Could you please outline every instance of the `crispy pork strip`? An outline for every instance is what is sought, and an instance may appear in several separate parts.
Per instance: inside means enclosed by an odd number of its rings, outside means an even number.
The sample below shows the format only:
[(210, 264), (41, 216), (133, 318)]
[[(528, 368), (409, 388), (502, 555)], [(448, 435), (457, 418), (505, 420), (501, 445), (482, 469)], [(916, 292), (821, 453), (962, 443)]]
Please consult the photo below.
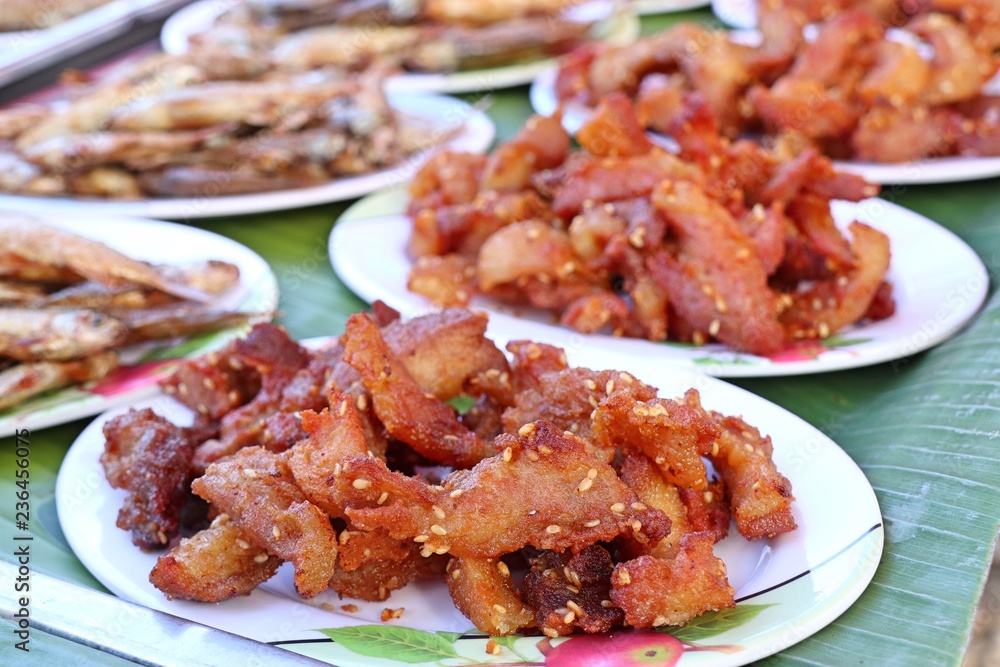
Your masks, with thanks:
[(769, 288), (765, 269), (754, 251), (754, 243), (739, 227), (725, 208), (695, 185), (685, 182), (667, 183), (659, 186), (653, 197), (654, 204), (680, 239), (677, 259), (662, 251), (646, 262), (652, 277), (670, 296), (673, 308), (697, 329), (710, 334), (732, 348), (762, 355), (776, 353), (785, 347), (785, 332), (778, 321), (775, 295)]
[(592, 450), (608, 463), (613, 459), (618, 442), (608, 439), (595, 438), (592, 415), (598, 405), (610, 395), (625, 395), (636, 401), (646, 401), (656, 398), (657, 390), (633, 378), (626, 380), (624, 374), (614, 370), (596, 371), (584, 368), (572, 368), (543, 374), (539, 379), (537, 388), (528, 389), (515, 395), (514, 405), (503, 412), (503, 421), (506, 432), (515, 434), (522, 425), (543, 419), (550, 421), (558, 428), (574, 433), (592, 445)]
[[(643, 452), (654, 461), (660, 470), (671, 483), (698, 490), (704, 489), (707, 485), (706, 470), (701, 456), (709, 452), (719, 433), (719, 427), (696, 409), (672, 399), (654, 399), (643, 401), (624, 394), (615, 394), (601, 402), (594, 415), (594, 438), (608, 446), (628, 446)], [(689, 394), (697, 395), (697, 390), (689, 390)]]
[(233, 522), (244, 532), (251, 543), (284, 560), (292, 562), (295, 567), (295, 586), (301, 596), (311, 597), (327, 589), (334, 572), (337, 553), (337, 539), (327, 515), (309, 501), (296, 485), (287, 464), (287, 458), (257, 446), (242, 450), (209, 466), (205, 474), (191, 484), (192, 491), (232, 517)]
[[(563, 432), (546, 421), (523, 426), (516, 435), (502, 435), (494, 442), (501, 453), (486, 459), (471, 470), (453, 472), (439, 488), (388, 470), (379, 460), (369, 457), (350, 460), (341, 473), (358, 493), (358, 501), (350, 491), (343, 500), (349, 520), (360, 529), (387, 528), (395, 538), (412, 539), (424, 545), (424, 553), (450, 553), (455, 556), (488, 558), (510, 553), (528, 544), (541, 549), (578, 551), (588, 545), (626, 534), (640, 540), (660, 540), (669, 530), (669, 522), (661, 512), (647, 508), (618, 478), (613, 468), (594, 455), (580, 438)], [(371, 506), (370, 497), (387, 494), (382, 505)]]
[(595, 544), (587, 547), (578, 554), (543, 552), (539, 557), (530, 559), (531, 571), (524, 579), (519, 589), (523, 600), (535, 610), (535, 619), (542, 632), (549, 637), (568, 635), (578, 628), (587, 633), (606, 632), (623, 623), (624, 615), (621, 610), (610, 604), (611, 576), (614, 566), (611, 556), (603, 546)]
[(733, 588), (728, 583), (725, 563), (713, 554), (711, 536), (694, 533), (680, 539), (678, 554), (671, 561), (646, 555), (617, 565), (611, 577), (611, 601), (624, 611), (626, 622), (637, 629), (646, 629), (667, 625), (682, 625), (706, 611), (735, 607)]
[(105, 447), (101, 460), (107, 478), (113, 487), (125, 489), (129, 494), (119, 512), (116, 526), (131, 531), (133, 544), (142, 548), (152, 549), (165, 547), (178, 529), (180, 512), (188, 496), (187, 483), (190, 477), (190, 466), (195, 444), (189, 432), (147, 409), (132, 410), (111, 420), (104, 425)]
[(481, 440), (460, 423), (453, 409), (432, 397), (428, 397), (384, 339), (374, 321), (364, 314), (355, 314), (348, 319), (344, 336), (345, 354), (343, 358), (361, 374), (365, 386), (371, 393), (375, 412), (391, 435), (409, 445), (417, 452), (441, 464), (462, 468), (471, 467), (494, 452), (491, 445)]
[(535, 626), (535, 614), (531, 607), (523, 603), (516, 593), (511, 582), (510, 571), (506, 564), (498, 558), (454, 557), (449, 561), (445, 578), (454, 604), (481, 631), (493, 636), (512, 635), (521, 629)]
[(485, 334), (488, 320), (484, 313), (475, 313), (465, 309), (448, 309), (436, 314), (391, 323), (382, 330), (382, 336), (411, 376), (426, 392), (431, 392), (439, 401), (446, 401), (462, 394), (468, 379), (494, 369), (500, 373), (510, 373), (506, 357)]
[(762, 436), (758, 430), (738, 417), (726, 416), (713, 412), (712, 416), (721, 429), (721, 433), (709, 457), (717, 471), (722, 475), (733, 516), (740, 534), (749, 539), (771, 537), (793, 530), (796, 525), (791, 509), (793, 499), (791, 484), (777, 469), (772, 460), (773, 447), (769, 436)]
[(338, 556), (337, 569), (330, 581), (330, 588), (338, 592), (341, 596), (372, 601), (381, 601), (387, 599), (393, 590), (397, 590), (414, 580), (434, 575), (440, 576), (445, 566), (444, 558), (421, 558), (419, 546), (411, 541), (403, 541), (390, 537), (385, 530), (367, 532), (344, 529), (338, 536)]
[(220, 514), (209, 527), (190, 538), (184, 538), (167, 554), (159, 557), (149, 577), (151, 583), (169, 598), (205, 602), (219, 602), (241, 595), (248, 595), (252, 590), (275, 574), (282, 560), (253, 545), (239, 528), (230, 522), (228, 515)]
[(301, 424), (308, 437), (292, 448), (288, 463), (297, 484), (310, 500), (331, 517), (344, 517), (344, 510), (333, 487), (337, 482), (338, 473), (344, 462), (352, 457), (367, 456), (369, 451), (364, 429), (354, 401), (337, 388), (333, 388), (330, 397), (330, 408), (321, 412), (305, 411), (301, 412)]
[(642, 553), (629, 553), (633, 558), (644, 553), (659, 558), (672, 559), (678, 551), (680, 538), (693, 530), (688, 519), (687, 507), (683, 503), (677, 486), (668, 482), (659, 469), (646, 455), (627, 455), (621, 466), (619, 474), (622, 481), (632, 489), (643, 503), (664, 512), (671, 520), (671, 533), (656, 544), (643, 545)]

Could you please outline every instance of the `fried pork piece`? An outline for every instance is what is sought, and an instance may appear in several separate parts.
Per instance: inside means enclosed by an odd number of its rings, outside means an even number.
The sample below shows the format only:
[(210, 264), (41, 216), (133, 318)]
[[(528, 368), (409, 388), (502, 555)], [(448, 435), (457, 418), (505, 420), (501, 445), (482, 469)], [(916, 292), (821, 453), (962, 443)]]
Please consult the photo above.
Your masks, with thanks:
[(235, 340), (221, 350), (183, 362), (175, 372), (161, 383), (163, 390), (188, 407), (211, 419), (219, 419), (233, 409), (245, 404), (260, 391), (260, 375), (256, 370), (247, 366), (235, 353)]
[(677, 259), (663, 251), (646, 262), (653, 280), (670, 295), (672, 308), (699, 331), (706, 332), (736, 350), (744, 350), (764, 356), (780, 351), (785, 345), (784, 331), (778, 321), (776, 297), (768, 287), (767, 274), (760, 259), (753, 251), (753, 244), (725, 208), (694, 185), (684, 182), (660, 185), (653, 196), (653, 203), (680, 239)]
[(150, 582), (170, 599), (178, 599), (202, 602), (219, 602), (241, 595), (246, 595), (277, 572), (282, 560), (251, 544), (242, 531), (232, 523), (227, 514), (221, 514), (213, 521), (211, 526), (190, 538), (185, 538), (166, 555), (159, 557), (149, 577)]
[[(608, 447), (626, 446), (637, 449), (652, 459), (660, 470), (671, 483), (697, 490), (707, 488), (706, 469), (701, 457), (709, 452), (719, 433), (719, 428), (696, 409), (675, 400), (654, 398), (643, 401), (626, 394), (616, 394), (602, 400), (593, 417), (595, 439)], [(687, 395), (697, 397), (697, 390), (691, 389)]]
[(484, 191), (471, 202), (449, 206), (421, 208), (413, 212), (413, 227), (408, 250), (413, 256), (418, 258), (432, 254), (439, 255), (454, 252), (471, 259), (477, 256), (490, 236), (507, 225), (524, 220), (547, 220), (552, 217), (549, 204), (532, 191), (509, 192)]
[(536, 626), (535, 615), (531, 607), (521, 601), (513, 587), (508, 566), (498, 558), (454, 557), (449, 561), (445, 578), (454, 604), (481, 631), (493, 636), (511, 635), (522, 629)]
[(409, 211), (411, 215), (425, 207), (448, 206), (473, 202), (479, 191), (479, 182), (487, 161), (487, 155), (450, 151), (442, 151), (428, 160), (415, 174), (408, 189), (412, 199)]
[(617, 564), (611, 576), (611, 601), (624, 611), (626, 622), (637, 629), (646, 629), (667, 625), (682, 625), (706, 611), (735, 607), (733, 588), (728, 583), (725, 563), (715, 556), (712, 549), (713, 539), (706, 534), (689, 534), (681, 538), (677, 555), (669, 560), (645, 555), (633, 560)]
[(524, 601), (535, 609), (535, 618), (538, 626), (545, 635), (553, 637), (571, 634), (577, 627), (587, 633), (607, 632), (625, 620), (622, 611), (610, 604), (611, 576), (614, 566), (611, 556), (605, 548), (595, 543), (575, 555), (546, 552), (531, 560), (531, 571), (524, 579), (519, 590)]
[(731, 512), (726, 495), (724, 482), (720, 479), (709, 482), (706, 490), (699, 491), (685, 488), (677, 488), (681, 500), (687, 509), (687, 516), (692, 531), (711, 535), (715, 541), (720, 541), (728, 535), (731, 519)]
[(371, 392), (373, 405), (376, 414), (392, 436), (406, 443), (419, 453), (441, 464), (462, 468), (469, 468), (493, 453), (493, 447), (479, 438), (460, 423), (453, 409), (426, 394), (382, 336), (376, 324), (367, 315), (355, 314), (348, 319), (343, 339), (345, 347), (344, 359), (359, 372), (366, 388)]
[(113, 487), (126, 489), (129, 494), (119, 512), (116, 526), (131, 531), (133, 544), (145, 549), (163, 548), (178, 531), (180, 512), (186, 500), (194, 442), (191, 432), (175, 425), (146, 408), (142, 410), (132, 410), (109, 421), (104, 425), (105, 450), (101, 457), (106, 476)]
[(654, 146), (637, 120), (635, 111), (630, 100), (623, 93), (617, 92), (606, 96), (575, 135), (584, 150), (597, 157), (639, 156), (649, 153)]
[(416, 258), (408, 278), (407, 289), (412, 292), (423, 296), (444, 307), (466, 306), (475, 290), (475, 260), (453, 253), (441, 256), (427, 255)]
[[(777, 469), (772, 459), (773, 447), (769, 436), (762, 436), (758, 429), (748, 424), (740, 418), (713, 412), (709, 415), (720, 428), (720, 434), (708, 455), (713, 465), (722, 477), (733, 516), (740, 534), (749, 539), (775, 536), (794, 529), (796, 524), (791, 512), (792, 494), (791, 483)], [(688, 405), (701, 412), (700, 398), (696, 393), (688, 392), (686, 399)]]
[(888, 236), (860, 222), (854, 222), (849, 226), (853, 237), (850, 248), (854, 267), (844, 271), (834, 279), (816, 283), (809, 289), (795, 295), (793, 305), (782, 314), (782, 320), (792, 338), (824, 338), (864, 317), (881, 289), (890, 261), (891, 256)]
[(431, 576), (440, 576), (447, 563), (443, 557), (421, 558), (419, 546), (411, 541), (403, 541), (390, 537), (385, 529), (369, 532), (345, 530), (338, 535), (338, 554), (337, 569), (330, 581), (330, 588), (341, 596), (372, 601), (382, 601), (388, 598), (391, 592), (399, 589), (414, 580)]
[(685, 162), (661, 149), (657, 148), (643, 155), (607, 160), (568, 160), (562, 169), (559, 184), (555, 189), (552, 207), (555, 213), (561, 217), (570, 219), (584, 209), (586, 202), (602, 203), (648, 196), (664, 181), (684, 180), (707, 185), (705, 175), (694, 165)]
[(487, 315), (463, 309), (449, 309), (441, 312), (388, 325), (382, 331), (382, 336), (411, 376), (424, 390), (433, 394), (439, 401), (447, 401), (463, 393), (466, 383), (478, 374), (493, 370), (503, 373), (510, 373), (506, 357), (485, 334), (488, 322)]
[(304, 597), (311, 597), (326, 589), (334, 572), (337, 553), (337, 539), (327, 515), (309, 501), (295, 483), (287, 462), (287, 456), (279, 455), (259, 447), (249, 447), (212, 464), (203, 476), (194, 480), (191, 486), (192, 491), (229, 515), (251, 543), (294, 565), (296, 590)]
[(621, 396), (635, 402), (647, 401), (656, 398), (657, 389), (645, 384), (627, 374), (612, 370), (596, 371), (584, 368), (570, 368), (545, 374), (538, 378), (537, 387), (515, 394), (513, 406), (504, 411), (503, 421), (506, 433), (516, 433), (522, 426), (542, 419), (552, 422), (557, 428), (574, 433), (585, 441), (594, 453), (608, 463), (613, 460), (618, 443), (609, 438), (604, 440), (596, 438), (591, 416), (597, 406), (609, 396)]
[[(670, 529), (666, 516), (639, 503), (634, 493), (621, 483), (613, 469), (593, 454), (581, 439), (563, 432), (546, 421), (522, 426), (517, 436), (501, 435), (494, 443), (502, 453), (485, 460), (469, 471), (454, 471), (439, 488), (388, 470), (379, 460), (367, 457), (350, 460), (340, 474), (352, 483), (343, 499), (349, 519), (360, 529), (388, 528), (393, 537), (416, 540), (424, 545), (423, 553), (450, 553), (455, 556), (489, 558), (513, 552), (528, 544), (541, 549), (578, 551), (597, 541), (608, 541), (623, 533), (641, 540), (660, 540)], [(389, 494), (382, 505), (372, 506), (369, 499), (372, 495)]]
[(529, 186), (535, 170), (555, 168), (566, 159), (570, 145), (570, 137), (563, 128), (558, 116), (551, 117), (535, 115), (528, 119), (520, 131), (514, 138), (498, 147), (489, 157), (486, 163), (479, 187), (480, 191), (494, 190), (499, 191), (512, 191), (523, 190)]
[(296, 483), (309, 500), (331, 517), (343, 517), (344, 513), (333, 487), (337, 482), (337, 474), (342, 463), (352, 457), (369, 455), (369, 448), (362, 422), (354, 401), (338, 388), (332, 388), (329, 400), (331, 407), (318, 413), (309, 410), (301, 412), (301, 426), (308, 436), (292, 448), (289, 455), (288, 464)]
[(543, 343), (537, 343), (532, 341), (516, 340), (508, 343), (506, 348), (512, 355), (511, 366), (513, 389), (519, 393), (529, 389), (535, 389), (539, 388), (540, 378), (546, 373), (568, 369), (568, 364), (565, 351), (561, 348)]
[[(672, 559), (677, 553), (680, 538), (693, 530), (688, 518), (688, 509), (681, 499), (681, 495), (677, 486), (667, 481), (653, 461), (644, 455), (628, 455), (623, 462), (619, 472), (620, 479), (635, 492), (640, 501), (649, 506), (664, 512), (671, 519), (671, 532), (658, 543), (643, 545), (625, 544), (628, 557), (634, 558), (646, 554), (659, 558)], [(691, 491), (696, 494), (701, 492)]]

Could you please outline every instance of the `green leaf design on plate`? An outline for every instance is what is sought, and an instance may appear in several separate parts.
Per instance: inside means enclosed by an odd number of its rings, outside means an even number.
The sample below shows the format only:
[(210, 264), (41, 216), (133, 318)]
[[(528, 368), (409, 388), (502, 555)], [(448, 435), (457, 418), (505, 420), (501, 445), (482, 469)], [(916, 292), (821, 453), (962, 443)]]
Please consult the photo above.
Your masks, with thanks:
[(454, 640), (448, 639), (453, 633), (435, 633), (402, 627), (375, 625), (363, 625), (352, 627), (319, 629), (320, 632), (351, 651), (360, 655), (409, 663), (434, 662), (451, 658), (459, 658), (453, 646)]
[(836, 334), (820, 340), (820, 343), (826, 347), (831, 349), (863, 344), (870, 342), (873, 338), (849, 338)]
[(683, 627), (666, 630), (661, 630), (684, 642), (695, 642), (704, 640), (749, 622), (765, 609), (776, 605), (770, 604), (740, 604), (733, 608), (712, 612), (708, 612), (694, 619)]
[(695, 365), (708, 366), (721, 366), (744, 365), (754, 365), (754, 362), (744, 359), (746, 358), (738, 357), (728, 360), (708, 356), (693, 359), (692, 361)]
[(452, 644), (459, 640), (463, 635), (463, 633), (442, 631), (437, 631), (434, 633), (443, 638)]

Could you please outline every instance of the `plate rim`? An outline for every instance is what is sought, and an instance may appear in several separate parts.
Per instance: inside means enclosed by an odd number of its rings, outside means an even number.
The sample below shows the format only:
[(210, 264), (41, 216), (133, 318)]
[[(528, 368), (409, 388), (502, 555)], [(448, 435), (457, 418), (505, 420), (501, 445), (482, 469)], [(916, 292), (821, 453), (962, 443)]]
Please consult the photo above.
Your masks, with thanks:
[[(878, 207), (936, 234), (964, 258), (963, 277), (972, 287), (962, 304), (936, 324), (941, 325), (933, 334), (913, 328), (903, 335), (881, 341), (881, 346), (865, 350), (866, 356), (852, 354), (860, 348), (854, 347), (851, 354), (837, 354), (835, 349), (813, 359), (775, 362), (755, 355), (730, 353), (720, 344), (711, 344), (700, 348), (708, 358), (699, 363), (690, 355), (668, 353), (656, 356), (657, 361), (678, 368), (691, 369), (717, 377), (732, 378), (777, 377), (813, 374), (859, 368), (887, 362), (899, 362), (942, 343), (964, 329), (979, 313), (987, 297), (990, 283), (988, 272), (982, 260), (969, 245), (951, 230), (916, 212), (883, 199), (874, 198), (857, 203), (836, 201), (840, 205), (862, 209), (866, 204), (874, 210)], [(403, 302), (407, 295), (398, 298), (381, 292), (367, 274), (354, 265), (355, 256), (343, 251), (344, 239), (369, 224), (398, 225), (399, 213), (384, 212), (386, 206), (397, 212), (406, 203), (405, 194), (399, 187), (370, 195), (353, 204), (344, 211), (331, 231), (328, 241), (328, 254), (335, 273), (353, 293), (369, 303), (374, 299), (382, 299), (391, 306), (411, 315), (436, 310), (435, 306), (426, 300), (419, 306)], [(589, 343), (599, 345), (612, 338), (622, 346), (611, 351), (628, 355), (645, 354), (650, 344), (664, 350), (679, 349), (669, 344), (599, 335), (592, 338), (563, 327), (524, 319), (473, 302), (473, 306), (490, 312), (490, 333), (505, 340), (528, 337), (562, 346)], [(844, 330), (839, 334), (846, 337), (864, 336), (867, 328), (881, 324), (877, 322)], [(878, 221), (868, 220), (873, 227), (880, 228)], [(713, 354), (728, 355), (713, 361)], [(922, 332), (919, 342), (914, 340)]]
[[(30, 212), (47, 222), (72, 231), (85, 232), (87, 228), (103, 224), (154, 227), (197, 239), (211, 238), (213, 242), (228, 246), (261, 268), (260, 279), (253, 285), (248, 285), (247, 299), (259, 294), (265, 299), (264, 308), (272, 312), (277, 309), (280, 298), (280, 291), (277, 277), (269, 263), (258, 253), (244, 244), (216, 232), (173, 222), (132, 216), (111, 216), (88, 212), (77, 213), (71, 218), (66, 218), (62, 211), (38, 211)], [(155, 395), (159, 391), (155, 382), (104, 398), (75, 386), (52, 391), (51, 396), (67, 395), (67, 401), (57, 406), (55, 410), (32, 408), (33, 398), (20, 407), (16, 406), (0, 417), (0, 437), (11, 435), (21, 429), (35, 430), (58, 425), (99, 414), (112, 408)], [(243, 328), (237, 327), (228, 330), (227, 340), (242, 335)], [(204, 350), (177, 359), (204, 354)], [(46, 400), (51, 397), (48, 391), (39, 400)], [(147, 256), (146, 260), (155, 259)]]
[[(754, 421), (764, 432), (788, 432), (780, 439), (779, 458), (795, 453), (791, 437), (806, 433), (824, 455), (832, 457), (846, 474), (837, 480), (850, 476), (854, 488), (853, 497), (859, 505), (852, 515), (861, 517), (857, 527), (862, 533), (832, 553), (818, 563), (808, 560), (803, 563), (809, 569), (749, 596), (764, 600), (795, 583), (811, 581), (822, 566), (837, 561), (844, 568), (846, 561), (839, 560), (858, 545), (872, 542), (860, 567), (852, 564), (838, 580), (836, 595), (814, 595), (793, 617), (776, 620), (754, 635), (741, 652), (730, 655), (721, 654), (711, 663), (713, 667), (735, 667), (781, 651), (804, 640), (831, 624), (863, 594), (877, 572), (885, 544), (884, 519), (873, 486), (856, 462), (834, 441), (817, 428), (781, 406), (734, 385), (688, 370), (661, 369), (657, 372), (672, 374), (671, 387), (691, 384), (708, 395), (706, 407), (747, 413), (752, 410), (772, 418), (769, 423)], [(106, 571), (97, 569), (93, 561), (103, 561), (118, 575), (125, 575), (95, 549), (88, 549), (86, 528), (70, 520), (76, 511), (71, 504), (81, 501), (72, 495), (85, 478), (89, 480), (100, 467), (97, 460), (101, 427), (106, 419), (125, 410), (121, 407), (104, 412), (86, 428), (71, 445), (57, 478), (55, 494), (60, 525), (70, 524), (64, 531), (74, 553), (93, 576), (115, 593), (144, 605), (146, 596), (131, 597)], [(635, 371), (640, 361), (612, 352), (598, 352), (605, 366)], [(185, 617), (185, 611), (161, 596), (152, 607)], [(180, 406), (170, 397), (163, 393), (139, 404)], [(273, 604), (272, 598), (286, 602), (300, 602), (260, 589), (264, 604)], [(363, 620), (338, 615), (337, 628), (368, 623)], [(803, 545), (816, 530), (809, 531), (801, 526), (798, 532), (790, 534)], [(337, 655), (337, 664), (362, 666), (370, 663), (362, 655), (349, 662)], [(83, 503), (96, 502), (93, 483), (89, 483), (88, 494)], [(795, 488), (797, 475), (792, 469), (783, 469)], [(100, 473), (100, 481), (105, 495), (113, 491)], [(589, 357), (577, 361), (570, 352), (572, 366), (582, 365)], [(298, 640), (285, 640), (292, 643), (282, 648), (295, 649)], [(787, 632), (790, 623), (795, 623), (796, 633)], [(212, 625), (199, 617), (191, 620)], [(192, 605), (199, 607), (199, 603), (182, 603), (182, 607)], [(127, 532), (119, 531), (127, 543)], [(112, 523), (104, 529), (117, 530)]]
[(64, 213), (88, 213), (156, 219), (188, 220), (224, 216), (239, 216), (287, 210), (354, 199), (384, 188), (393, 183), (407, 181), (424, 161), (437, 152), (448, 149), (482, 153), (491, 145), (496, 135), (496, 125), (480, 107), (452, 97), (419, 91), (392, 91), (386, 94), (392, 103), (403, 110), (422, 109), (426, 118), (431, 114), (427, 107), (432, 107), (435, 118), (456, 114), (464, 120), (457, 135), (437, 145), (415, 152), (393, 167), (347, 178), (338, 178), (319, 185), (268, 192), (214, 197), (145, 198), (137, 200), (104, 200), (67, 197), (47, 197), (0, 193), (0, 207), (32, 212), (58, 211)]

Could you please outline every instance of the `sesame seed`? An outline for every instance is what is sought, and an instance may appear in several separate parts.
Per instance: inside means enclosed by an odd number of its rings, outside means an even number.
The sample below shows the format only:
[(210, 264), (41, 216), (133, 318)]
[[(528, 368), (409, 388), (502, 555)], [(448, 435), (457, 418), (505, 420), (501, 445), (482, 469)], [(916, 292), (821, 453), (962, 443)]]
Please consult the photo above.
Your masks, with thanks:
[(439, 507), (433, 504), (432, 510), (436, 517), (443, 520), (446, 516), (445, 512)]
[(245, 477), (253, 479), (258, 477), (257, 471), (253, 469), (249, 468), (245, 468), (241, 471)]
[(413, 541), (417, 543), (422, 543), (426, 542), (429, 538), (429, 536), (425, 534), (421, 534), (414, 537)]
[(622, 569), (619, 573), (618, 578), (618, 582), (622, 585), (630, 585), (631, 581), (630, 573), (626, 569)]
[(513, 454), (512, 448), (508, 446), (504, 449), (503, 454), (503, 460), (506, 462), (511, 462)]
[(743, 446), (747, 452), (753, 453), (756, 451), (755, 450), (752, 444), (747, 443)]
[(535, 426), (533, 423), (529, 423), (522, 426), (518, 431), (518, 435), (524, 438), (527, 438), (533, 435), (535, 431)]
[(430, 528), (431, 532), (438, 536), (442, 536), (447, 535), (447, 530), (441, 526), (437, 524), (433, 524)]
[(496, 656), (500, 654), (502, 650), (500, 645), (494, 640), (490, 638), (487, 642), (485, 650), (487, 654)]
[(610, 608), (614, 606), (613, 602), (610, 600), (606, 599), (601, 601), (601, 604), (600, 602), (602, 608)]
[(642, 528), (642, 522), (637, 520), (636, 520), (631, 523), (631, 526), (634, 532), (640, 532)]
[(348, 530), (345, 530), (339, 535), (338, 540), (341, 545), (345, 545), (349, 540), (353, 534)]
[(713, 319), (710, 324), (708, 331), (709, 335), (716, 337), (719, 333), (721, 329), (721, 321), (717, 319)]
[(707, 491), (703, 494), (704, 502), (707, 504), (712, 502), (714, 498), (714, 495), (712, 491)]
[(272, 534), (275, 539), (280, 539), (281, 535), (281, 532), (277, 526), (273, 526), (272, 529)]
[(380, 496), (377, 501), (377, 505), (381, 505), (385, 503), (389, 497), (389, 496), (388, 492), (383, 492)]
[(713, 457), (718, 455), (719, 453), (719, 443), (715, 440), (712, 445), (711, 454)]
[(556, 534), (560, 532), (561, 532), (561, 527), (557, 525), (553, 524), (554, 525), (550, 525), (546, 528), (546, 532), (550, 534)]
[(507, 608), (502, 605), (498, 604), (493, 604), (492, 609), (497, 613), (502, 615), (508, 612)]
[(451, 576), (453, 580), (456, 580), (460, 578), (461, 574), (461, 568), (456, 568), (451, 572)]
[(625, 509), (625, 505), (619, 502), (611, 505), (610, 510), (615, 513), (623, 513)]
[(551, 638), (557, 638), (559, 635), (558, 631), (552, 628), (547, 627), (543, 629), (543, 634)]
[(653, 626), (656, 627), (662, 626), (667, 624), (667, 618), (662, 615), (657, 615), (653, 621)]
[(724, 314), (728, 312), (728, 307), (726, 301), (722, 297), (717, 295), (715, 299), (715, 309), (720, 313)]
[(450, 550), (450, 545), (441, 545), (434, 549), (433, 552), (438, 555), (442, 555), (448, 553)]
[(580, 590), (579, 588), (570, 584), (565, 585), (565, 589), (569, 592), (573, 594), (579, 594)]
[(589, 390), (593, 391), (597, 389), (597, 384), (591, 379), (587, 379), (584, 384)]
[(666, 460), (664, 456), (657, 456), (654, 460), (657, 465), (661, 466), (665, 464)]
[(548, 455), (552, 453), (552, 449), (547, 446), (543, 445), (538, 448), (539, 453), (543, 455)]
[(647, 510), (647, 506), (640, 502), (633, 502), (630, 507), (636, 511), (643, 511)]
[(452, 491), (449, 495), (449, 497), (453, 498), (457, 498), (458, 497), (464, 493), (464, 489), (457, 489)]
[(242, 539), (238, 539), (237, 538), (236, 543), (240, 548), (245, 550), (250, 548), (251, 545), (246, 541)]
[(265, 553), (260, 553), (255, 555), (253, 559), (255, 563), (262, 564), (268, 560), (268, 555)]
[(570, 600), (571, 601), (567, 601), (566, 606), (575, 612), (580, 617), (586, 616), (586, 613), (581, 606), (574, 601)]
[(500, 573), (504, 576), (510, 577), (510, 571), (508, 565), (502, 561), (497, 562), (497, 568)]
[(341, 606), (341, 609), (345, 612), (350, 613), (354, 613), (358, 611), (358, 606), (354, 604), (346, 604)]
[(829, 325), (825, 322), (819, 322), (817, 326), (817, 332), (820, 338), (827, 338), (830, 334), (830, 330)]
[(353, 487), (359, 490), (363, 490), (368, 488), (371, 486), (371, 482), (367, 480), (362, 478), (358, 478), (353, 481), (352, 484)]
[(366, 396), (362, 394), (357, 397), (355, 402), (356, 406), (359, 411), (363, 411), (367, 409), (367, 400)]
[(180, 384), (178, 388), (178, 393), (182, 396), (187, 396), (189, 392), (189, 391), (188, 387), (184, 384)]
[(596, 527), (600, 525), (602, 520), (598, 519), (587, 521), (584, 525), (585, 527), (590, 528)]
[(562, 619), (565, 624), (570, 624), (575, 620), (576, 616), (575, 612), (569, 610), (563, 617)]
[(608, 380), (605, 387), (606, 394), (610, 395), (613, 391), (615, 386), (614, 380)]
[(203, 383), (204, 387), (212, 392), (216, 389), (216, 385), (214, 381), (210, 378), (204, 378)]
[(576, 490), (581, 493), (585, 492), (591, 488), (593, 484), (593, 479), (587, 477), (582, 480), (578, 485)]
[(597, 408), (599, 407), (599, 403), (593, 395), (589, 395), (588, 400), (589, 402), (592, 407)]

